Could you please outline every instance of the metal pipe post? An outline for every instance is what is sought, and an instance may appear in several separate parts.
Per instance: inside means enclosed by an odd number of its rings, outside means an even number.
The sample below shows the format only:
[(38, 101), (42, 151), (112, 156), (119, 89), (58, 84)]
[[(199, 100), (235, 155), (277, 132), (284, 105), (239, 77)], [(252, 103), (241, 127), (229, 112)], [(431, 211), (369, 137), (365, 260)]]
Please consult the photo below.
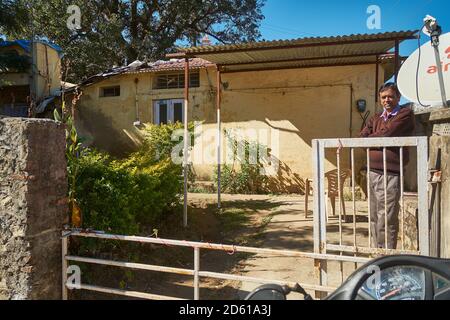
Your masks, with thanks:
[(188, 219), (187, 215), (188, 211), (188, 196), (187, 192), (188, 186), (188, 151), (189, 145), (188, 138), (189, 140), (188, 123), (189, 89), (189, 60), (187, 57), (185, 60), (185, 77), (184, 100), (184, 139), (183, 162), (184, 186), (184, 203), (183, 222), (183, 226), (186, 228), (188, 225)]

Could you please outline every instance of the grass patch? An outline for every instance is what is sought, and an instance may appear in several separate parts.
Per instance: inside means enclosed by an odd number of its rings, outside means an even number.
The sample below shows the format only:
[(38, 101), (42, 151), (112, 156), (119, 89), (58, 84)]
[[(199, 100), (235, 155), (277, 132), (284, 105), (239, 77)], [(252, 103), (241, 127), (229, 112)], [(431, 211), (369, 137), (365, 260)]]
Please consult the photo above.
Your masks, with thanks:
[(226, 234), (231, 232), (237, 229), (244, 227), (249, 223), (251, 219), (249, 213), (244, 210), (236, 208), (228, 208), (221, 212), (218, 216), (222, 228), (222, 232)]

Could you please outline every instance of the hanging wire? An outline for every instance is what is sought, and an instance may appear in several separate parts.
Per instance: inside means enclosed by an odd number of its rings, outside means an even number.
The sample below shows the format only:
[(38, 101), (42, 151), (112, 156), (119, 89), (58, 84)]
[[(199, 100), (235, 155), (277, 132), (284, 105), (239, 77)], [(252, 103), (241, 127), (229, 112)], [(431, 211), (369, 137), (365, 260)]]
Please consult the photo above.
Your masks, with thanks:
[(416, 92), (418, 103), (423, 107), (430, 107), (430, 105), (424, 105), (421, 101), (419, 95), (419, 73), (421, 58), (421, 33), (426, 24), (425, 22), (419, 32), (418, 41), (418, 51), (419, 49), (418, 56), (418, 60), (416, 74)]

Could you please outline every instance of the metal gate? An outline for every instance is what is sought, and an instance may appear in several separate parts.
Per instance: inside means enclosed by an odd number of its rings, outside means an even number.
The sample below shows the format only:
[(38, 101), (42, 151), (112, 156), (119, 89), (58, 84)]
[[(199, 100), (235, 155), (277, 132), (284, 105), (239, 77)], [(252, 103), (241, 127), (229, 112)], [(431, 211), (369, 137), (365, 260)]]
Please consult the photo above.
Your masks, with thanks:
[[(79, 283), (74, 283), (67, 277), (70, 270), (69, 262), (75, 262), (116, 267), (137, 270), (153, 271), (172, 274), (193, 276), (193, 300), (200, 300), (200, 286), (202, 278), (210, 278), (262, 284), (276, 284), (293, 286), (297, 283), (284, 280), (268, 279), (242, 276), (238, 275), (205, 271), (201, 271), (200, 250), (209, 250), (222, 251), (232, 254), (240, 252), (251, 253), (261, 253), (269, 255), (297, 257), (313, 260), (315, 266), (328, 261), (347, 262), (354, 262), (362, 265), (368, 262), (367, 258), (358, 258), (327, 254), (328, 255), (290, 250), (278, 250), (227, 245), (166, 239), (108, 234), (97, 231), (85, 231), (72, 229), (63, 231), (62, 238), (62, 294), (63, 300), (68, 300), (68, 290), (78, 289), (136, 298), (154, 300), (184, 300), (173, 296), (165, 296), (144, 292), (102, 287), (97, 285), (82, 283), (80, 274)], [(185, 247), (193, 249), (193, 269), (186, 269), (121, 261), (117, 261), (68, 255), (68, 242), (71, 237), (93, 238), (100, 239), (139, 243), (143, 243), (173, 247)], [(309, 291), (314, 291), (317, 297), (323, 296), (334, 291), (337, 287), (324, 286), (313, 283), (307, 283), (300, 281), (300, 285)]]
[[(403, 137), (401, 138), (373, 138), (351, 139), (335, 139), (313, 140), (314, 198), (314, 247), (315, 253), (326, 254), (332, 252), (342, 255), (347, 254), (355, 257), (362, 256), (371, 256), (393, 254), (411, 254), (430, 255), (429, 232), (428, 189), (428, 145), (426, 137)], [(398, 249), (376, 248), (372, 247), (370, 225), (371, 221), (370, 202), (370, 192), (368, 192), (368, 226), (367, 231), (369, 240), (367, 244), (357, 243), (356, 218), (357, 213), (355, 195), (356, 182), (355, 177), (355, 150), (364, 149), (366, 154), (357, 160), (366, 162), (367, 172), (367, 190), (369, 190), (370, 174), (369, 152), (371, 148), (379, 148), (383, 150), (384, 173), (384, 191), (386, 196), (387, 189), (386, 180), (387, 175), (386, 156), (387, 148), (400, 148), (400, 208), (399, 219), (402, 248)], [(417, 227), (418, 251), (405, 250), (403, 246), (405, 238), (404, 214), (405, 210), (404, 203), (404, 167), (403, 148), (417, 148), (417, 182), (418, 188), (417, 192), (418, 200)], [(339, 244), (330, 244), (327, 238), (328, 217), (327, 212), (327, 202), (325, 188), (325, 165), (327, 149), (336, 149), (336, 158), (339, 199), (339, 215), (338, 219), (339, 227)], [(343, 152), (347, 149), (350, 154), (351, 186), (353, 217), (352, 221), (353, 241), (352, 245), (344, 245), (343, 241), (342, 202), (341, 175), (342, 167), (341, 163)], [(320, 273), (320, 284), (326, 286), (327, 280), (327, 264), (325, 260), (318, 266)], [(387, 219), (387, 208), (385, 204), (385, 219)]]

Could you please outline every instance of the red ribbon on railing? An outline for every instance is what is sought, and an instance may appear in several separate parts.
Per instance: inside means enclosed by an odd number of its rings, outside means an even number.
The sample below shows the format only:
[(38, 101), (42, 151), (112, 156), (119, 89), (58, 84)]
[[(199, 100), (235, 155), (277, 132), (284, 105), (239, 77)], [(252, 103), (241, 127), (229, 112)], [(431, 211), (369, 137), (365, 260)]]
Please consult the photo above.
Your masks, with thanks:
[(226, 252), (227, 252), (228, 255), (233, 255), (237, 252), (236, 251), (235, 245), (231, 246), (233, 247), (233, 250), (231, 251), (226, 250), (224, 247), (224, 245), (222, 245), (222, 249)]

